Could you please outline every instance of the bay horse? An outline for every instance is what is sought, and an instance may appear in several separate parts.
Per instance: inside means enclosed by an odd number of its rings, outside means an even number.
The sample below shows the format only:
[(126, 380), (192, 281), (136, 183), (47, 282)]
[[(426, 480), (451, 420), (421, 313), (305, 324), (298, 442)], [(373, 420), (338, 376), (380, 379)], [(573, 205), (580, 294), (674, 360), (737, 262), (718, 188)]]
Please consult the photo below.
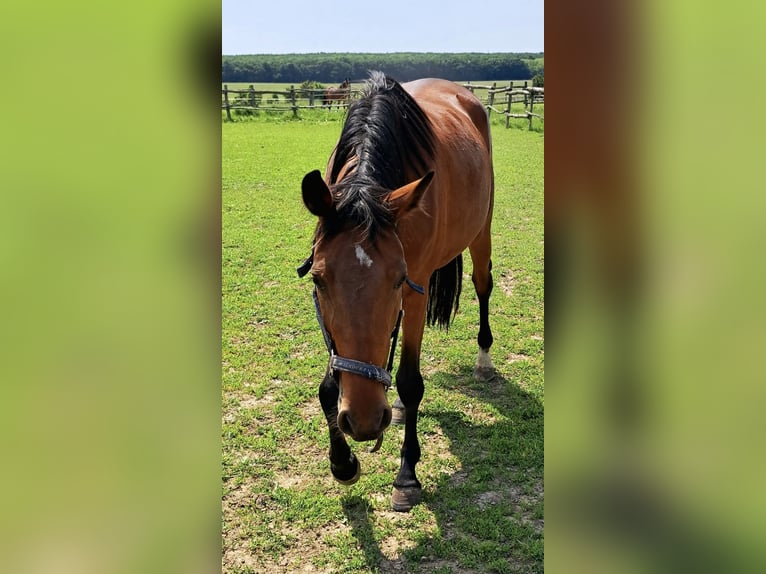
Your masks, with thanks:
[[(486, 377), (494, 368), (488, 352), (493, 342), (488, 316), (488, 304), (493, 285), (491, 274), (491, 227), (494, 193), (490, 130), (484, 105), (465, 88), (445, 80), (427, 79), (401, 84), (379, 72), (371, 72), (360, 98), (350, 106), (340, 138), (328, 162), (324, 179), (316, 169), (303, 177), (301, 198), (309, 212), (318, 218), (311, 255), (298, 270), (299, 277), (311, 273), (316, 312), (330, 358), (318, 395), (330, 431), (330, 473), (342, 484), (351, 485), (360, 477), (360, 465), (345, 439), (345, 434), (357, 441), (378, 440), (372, 451), (378, 450), (385, 430), (394, 418), (405, 425), (400, 471), (393, 484), (392, 507), (398, 511), (408, 511), (421, 500), (422, 487), (414, 471), (422, 453), (417, 435), (418, 408), (425, 391), (419, 364), (425, 323), (447, 328), (459, 305), (462, 277), (462, 252), (468, 247), (473, 264), (472, 278), (479, 301), (478, 356), (475, 375)], [(401, 355), (396, 380), (398, 398), (391, 409), (387, 397), (400, 322), (403, 330)]]
[(337, 88), (332, 86), (331, 86), (326, 89), (324, 95), (324, 99), (325, 105), (332, 109), (333, 105), (333, 102), (337, 102), (337, 107), (340, 109), (342, 105), (347, 102), (350, 95), (350, 81), (347, 77)]

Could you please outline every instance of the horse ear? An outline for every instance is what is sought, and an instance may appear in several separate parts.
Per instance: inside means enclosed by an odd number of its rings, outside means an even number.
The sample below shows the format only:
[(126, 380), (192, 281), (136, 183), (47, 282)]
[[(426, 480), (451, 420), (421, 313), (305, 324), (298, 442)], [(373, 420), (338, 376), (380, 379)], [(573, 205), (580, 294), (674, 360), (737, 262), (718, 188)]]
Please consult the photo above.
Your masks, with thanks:
[(417, 206), (424, 193), (428, 188), (434, 175), (434, 171), (429, 171), (426, 175), (419, 179), (395, 190), (390, 194), (388, 200), (391, 208), (395, 213), (397, 218), (403, 215)]
[(334, 205), (332, 196), (330, 191), (323, 179), (319, 170), (315, 170), (305, 175), (302, 181), (302, 195), (303, 201), (307, 209), (314, 215), (318, 217), (327, 217), (334, 213)]

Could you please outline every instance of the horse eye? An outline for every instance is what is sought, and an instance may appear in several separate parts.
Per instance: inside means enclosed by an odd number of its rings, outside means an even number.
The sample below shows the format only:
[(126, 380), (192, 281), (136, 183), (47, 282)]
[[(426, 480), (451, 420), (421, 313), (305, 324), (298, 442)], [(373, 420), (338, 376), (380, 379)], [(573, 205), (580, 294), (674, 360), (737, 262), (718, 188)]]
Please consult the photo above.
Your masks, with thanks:
[(405, 276), (403, 276), (396, 282), (395, 287), (395, 289), (399, 289), (403, 284), (405, 280)]
[(314, 275), (312, 275), (312, 280), (315, 286), (318, 290), (324, 290), (325, 286), (324, 282), (321, 278), (321, 277)]

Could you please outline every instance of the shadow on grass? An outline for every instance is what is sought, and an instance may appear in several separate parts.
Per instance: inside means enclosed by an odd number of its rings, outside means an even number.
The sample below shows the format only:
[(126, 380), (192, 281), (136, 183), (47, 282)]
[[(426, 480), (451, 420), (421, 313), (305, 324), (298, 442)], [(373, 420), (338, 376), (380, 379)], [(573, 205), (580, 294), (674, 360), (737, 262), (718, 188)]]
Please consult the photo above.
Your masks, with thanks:
[[(382, 552), (375, 537), (374, 510), (368, 501), (358, 496), (349, 497), (343, 501), (343, 510), (352, 528), (352, 533), (363, 553), (368, 572), (393, 572), (543, 572), (543, 406), (537, 398), (498, 374), (488, 382), (475, 381), (470, 370), (457, 373), (437, 373), (428, 378), (433, 386), (493, 405), (499, 415), (488, 420), (474, 421), (464, 412), (444, 409), (426, 398), (421, 412), (419, 429), (427, 426), (427, 419), (438, 424), (450, 444), (449, 449), (459, 462), (460, 469), (450, 474), (442, 474), (435, 482), (424, 479), (423, 505), (434, 514), (437, 524), (434, 533), (419, 541), (414, 548), (404, 550), (396, 560), (390, 560)], [(420, 430), (423, 460), (437, 455), (429, 445), (427, 434)]]
[(344, 497), (342, 504), (343, 510), (352, 529), (352, 534), (363, 551), (366, 568), (370, 572), (399, 572), (406, 571), (406, 565), (404, 559), (389, 560), (381, 551), (375, 539), (371, 517), (370, 516), (374, 511), (368, 500), (358, 495)]

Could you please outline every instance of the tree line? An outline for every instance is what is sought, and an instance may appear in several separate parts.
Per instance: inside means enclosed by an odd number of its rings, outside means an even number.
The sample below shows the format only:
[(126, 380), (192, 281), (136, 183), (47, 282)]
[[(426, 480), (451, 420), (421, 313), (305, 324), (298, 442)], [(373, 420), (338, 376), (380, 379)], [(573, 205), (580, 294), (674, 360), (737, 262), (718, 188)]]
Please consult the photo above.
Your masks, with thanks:
[(369, 70), (381, 70), (400, 81), (408, 81), (425, 77), (438, 77), (454, 81), (482, 80), (486, 81), (505, 80), (527, 80), (543, 74), (543, 52), (537, 53), (331, 53), (264, 55), (222, 55), (222, 82), (238, 82), (299, 83), (307, 81), (338, 83), (347, 78), (353, 81), (367, 78)]

